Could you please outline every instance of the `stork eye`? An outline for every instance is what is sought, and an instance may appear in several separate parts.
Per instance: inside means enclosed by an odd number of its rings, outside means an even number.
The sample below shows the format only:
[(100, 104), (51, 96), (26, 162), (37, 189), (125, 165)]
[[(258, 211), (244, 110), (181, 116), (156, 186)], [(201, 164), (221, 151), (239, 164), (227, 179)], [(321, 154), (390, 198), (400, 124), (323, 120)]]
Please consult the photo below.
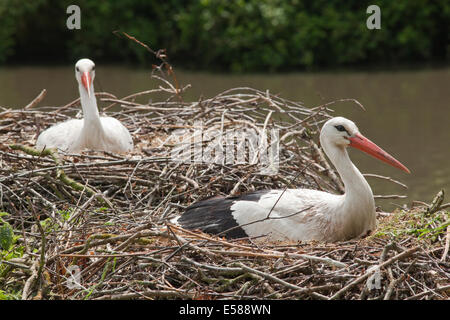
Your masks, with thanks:
[(95, 65), (92, 66), (92, 71), (96, 70), (95, 69)]
[(79, 72), (79, 67), (76, 67), (76, 71)]
[(335, 128), (339, 131), (341, 132), (346, 131), (345, 127), (342, 125), (336, 125)]

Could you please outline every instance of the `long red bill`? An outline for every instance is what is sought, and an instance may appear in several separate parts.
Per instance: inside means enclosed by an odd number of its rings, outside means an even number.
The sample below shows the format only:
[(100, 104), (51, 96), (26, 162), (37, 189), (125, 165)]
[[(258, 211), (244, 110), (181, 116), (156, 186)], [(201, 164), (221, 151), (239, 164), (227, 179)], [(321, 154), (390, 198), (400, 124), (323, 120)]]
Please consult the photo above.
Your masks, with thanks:
[(81, 78), (82, 85), (84, 86), (87, 91), (89, 98), (90, 96), (90, 92), (91, 78), (89, 72), (83, 72)]
[(350, 146), (360, 150), (382, 161), (387, 163), (408, 173), (411, 171), (405, 166), (385, 151), (379, 147), (374, 143), (359, 133), (352, 137), (349, 138)]

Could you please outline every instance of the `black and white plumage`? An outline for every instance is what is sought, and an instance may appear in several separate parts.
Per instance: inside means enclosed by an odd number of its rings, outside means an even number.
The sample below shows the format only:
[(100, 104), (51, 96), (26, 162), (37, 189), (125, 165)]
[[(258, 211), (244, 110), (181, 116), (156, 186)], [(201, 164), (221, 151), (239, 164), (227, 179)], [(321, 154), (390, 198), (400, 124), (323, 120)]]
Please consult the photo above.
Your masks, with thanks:
[[(264, 190), (230, 198), (219, 197), (207, 199), (196, 203), (186, 209), (182, 216), (172, 220), (185, 228), (215, 234), (220, 234), (228, 238), (257, 237), (265, 236), (269, 240), (298, 240), (302, 241), (315, 240), (331, 242), (356, 238), (374, 230), (376, 226), (375, 205), (372, 190), (363, 176), (350, 160), (346, 148), (350, 146), (361, 150), (391, 165), (409, 173), (408, 169), (402, 164), (361, 134), (355, 124), (351, 121), (342, 117), (336, 117), (327, 121), (322, 128), (320, 138), (322, 148), (336, 168), (345, 186), (345, 194), (338, 195), (316, 190), (304, 189)], [(231, 228), (229, 232), (223, 232)]]
[(237, 200), (242, 201), (251, 201), (255, 202), (259, 201), (262, 196), (270, 192), (270, 190), (261, 190), (239, 196), (230, 197), (224, 198), (226, 197), (217, 196), (206, 199), (196, 203), (187, 208), (184, 214), (176, 219), (175, 221), (188, 229), (199, 229), (207, 233), (216, 234), (220, 234), (228, 238), (243, 238), (248, 236), (242, 228), (238, 224), (232, 213), (232, 207)]

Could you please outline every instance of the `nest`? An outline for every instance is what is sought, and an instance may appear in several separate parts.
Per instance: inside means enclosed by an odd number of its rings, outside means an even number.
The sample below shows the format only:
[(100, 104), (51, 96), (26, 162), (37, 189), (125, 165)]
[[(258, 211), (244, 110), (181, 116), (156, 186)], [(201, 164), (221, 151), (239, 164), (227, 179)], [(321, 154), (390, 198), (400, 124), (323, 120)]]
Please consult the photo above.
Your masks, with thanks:
[[(329, 117), (331, 103), (313, 108), (253, 88), (235, 88), (208, 99), (191, 102), (183, 101), (183, 89), (174, 83), (170, 77), (154, 76), (162, 82), (158, 88), (119, 99), (110, 93), (98, 93), (96, 97), (106, 105), (103, 110), (122, 121), (133, 135), (135, 146), (133, 153), (125, 155), (95, 152), (68, 154), (47, 149), (42, 153), (32, 148), (39, 131), (55, 123), (81, 114), (77, 99), (61, 107), (33, 108), (44, 97), (45, 91), (26, 107), (14, 110), (3, 108), (0, 114), (0, 171), (0, 205), (3, 212), (0, 222), (3, 251), (0, 269), (0, 286), (8, 298), (37, 299), (340, 299), (447, 299), (449, 291), (449, 265), (446, 261), (449, 238), (441, 224), (434, 240), (423, 241), (413, 234), (394, 236), (392, 232), (351, 241), (331, 244), (286, 242), (267, 243), (250, 239), (228, 240), (194, 231), (184, 230), (169, 222), (192, 203), (212, 195), (232, 195), (266, 188), (312, 188), (337, 193), (342, 192), (342, 185), (315, 142), (321, 124)], [(230, 162), (218, 156), (217, 142), (226, 135), (227, 129), (262, 133), (276, 132), (277, 136), (268, 136), (268, 149), (275, 143), (279, 146), (276, 161), (262, 167), (252, 159), (249, 145), (244, 146), (243, 162)], [(198, 161), (195, 151), (179, 159), (174, 156), (174, 148), (181, 145), (192, 151), (199, 146), (214, 149), (212, 161)], [(199, 128), (210, 133), (211, 140), (196, 142), (194, 137)], [(159, 101), (138, 101), (157, 94)], [(445, 226), (447, 213), (439, 208), (432, 209), (444, 217)], [(108, 112), (118, 106), (121, 112)], [(240, 142), (233, 140), (237, 149)]]

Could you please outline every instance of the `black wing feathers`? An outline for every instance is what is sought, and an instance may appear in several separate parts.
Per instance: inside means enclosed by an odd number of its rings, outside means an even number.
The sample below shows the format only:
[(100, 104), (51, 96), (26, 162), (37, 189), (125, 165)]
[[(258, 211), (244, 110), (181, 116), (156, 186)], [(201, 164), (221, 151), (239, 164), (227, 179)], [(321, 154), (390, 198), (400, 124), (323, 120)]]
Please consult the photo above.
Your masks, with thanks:
[(222, 234), (228, 239), (235, 238), (242, 238), (248, 236), (242, 228), (240, 228), (233, 216), (231, 206), (237, 201), (243, 200), (250, 201), (259, 201), (260, 197), (270, 191), (268, 190), (262, 190), (242, 195), (225, 198), (226, 197), (212, 197), (195, 203), (186, 209), (182, 216), (178, 219), (178, 223), (184, 228), (192, 230), (198, 229), (204, 232), (212, 234), (218, 234), (230, 229), (232, 230)]

